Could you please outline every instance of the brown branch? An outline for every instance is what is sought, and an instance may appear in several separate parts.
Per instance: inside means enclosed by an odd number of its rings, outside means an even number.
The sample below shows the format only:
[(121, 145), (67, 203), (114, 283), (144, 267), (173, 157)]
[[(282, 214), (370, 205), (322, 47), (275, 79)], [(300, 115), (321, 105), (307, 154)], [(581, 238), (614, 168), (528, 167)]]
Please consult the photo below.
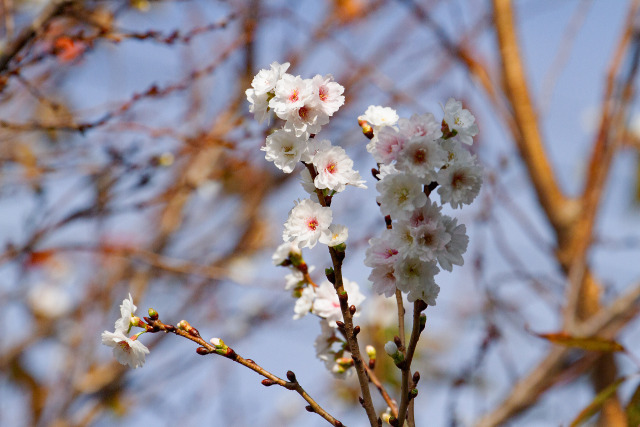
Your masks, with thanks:
[(550, 165), (539, 129), (537, 117), (529, 92), (526, 75), (520, 54), (513, 17), (513, 13), (510, 0), (494, 0), (494, 18), (502, 65), (502, 71), (508, 99), (515, 118), (519, 134), (514, 136), (522, 158), (528, 170), (538, 198), (545, 213), (556, 231), (562, 234), (578, 211), (569, 209), (570, 205), (558, 186), (554, 172)]
[(403, 303), (403, 299), (401, 291), (397, 288), (395, 292), (397, 306), (398, 324), (399, 333), (398, 333), (403, 349), (405, 345), (405, 321), (404, 317), (405, 315), (405, 311)]
[[(354, 332), (353, 315), (350, 310), (348, 302), (348, 296), (343, 286), (342, 267), (342, 261), (344, 257), (344, 252), (339, 253), (333, 247), (329, 247), (330, 254), (333, 266), (334, 275), (333, 286), (337, 293), (344, 322), (339, 327), (345, 336), (354, 362), (354, 367), (356, 371), (362, 393), (362, 405), (366, 412), (372, 427), (378, 427), (378, 418), (373, 403), (369, 387), (369, 379), (367, 376), (364, 362), (362, 358), (357, 338)], [(316, 194), (320, 203), (324, 207), (330, 207), (330, 197), (325, 197), (322, 190), (316, 188)], [(318, 175), (313, 164), (304, 163), (311, 175), (312, 181)]]
[[(522, 412), (537, 401), (544, 392), (556, 384), (564, 380), (566, 376), (560, 374), (566, 371), (565, 361), (571, 349), (564, 347), (554, 346), (544, 359), (527, 376), (516, 383), (502, 403), (478, 422), (476, 427), (485, 427), (501, 425), (514, 416)], [(574, 335), (586, 337), (596, 336), (606, 338), (614, 337), (640, 310), (640, 282), (632, 290), (617, 298), (613, 303), (582, 323), (576, 326)], [(598, 362), (599, 358), (594, 358), (591, 362), (590, 366)]]
[(4, 52), (0, 57), (0, 74), (4, 73), (7, 69), (9, 64), (30, 41), (40, 33), (50, 20), (61, 14), (66, 6), (72, 4), (76, 0), (51, 0), (44, 8), (40, 14), (34, 19), (30, 25), (25, 28), (17, 35), (15, 39), (9, 42)]
[(366, 365), (365, 366), (366, 371), (370, 380), (378, 390), (380, 394), (387, 404), (391, 410), (392, 415), (397, 418), (398, 412), (397, 404), (394, 399), (390, 397), (384, 386), (373, 370)]
[(417, 300), (414, 304), (412, 331), (408, 346), (407, 346), (405, 359), (400, 367), (402, 372), (401, 401), (398, 411), (398, 425), (403, 426), (409, 404), (411, 400), (409, 386), (409, 382), (411, 378), (411, 364), (421, 332), (420, 323), (421, 314), (428, 306), (421, 300)]
[(294, 375), (290, 370), (287, 374), (290, 381), (286, 381), (278, 377), (265, 369), (250, 359), (246, 359), (240, 356), (236, 353), (231, 348), (227, 347), (226, 352), (222, 354), (212, 345), (203, 339), (195, 328), (179, 329), (174, 326), (165, 324), (159, 320), (144, 318), (150, 326), (149, 332), (155, 332), (162, 331), (166, 333), (171, 333), (188, 339), (200, 345), (203, 350), (198, 349), (198, 355), (216, 354), (225, 357), (250, 369), (267, 379), (263, 381), (263, 385), (268, 386), (276, 384), (289, 390), (296, 391), (303, 399), (309, 403), (310, 411), (316, 413), (333, 425), (339, 427), (343, 425), (341, 422), (332, 416), (319, 405), (304, 389), (298, 382)]

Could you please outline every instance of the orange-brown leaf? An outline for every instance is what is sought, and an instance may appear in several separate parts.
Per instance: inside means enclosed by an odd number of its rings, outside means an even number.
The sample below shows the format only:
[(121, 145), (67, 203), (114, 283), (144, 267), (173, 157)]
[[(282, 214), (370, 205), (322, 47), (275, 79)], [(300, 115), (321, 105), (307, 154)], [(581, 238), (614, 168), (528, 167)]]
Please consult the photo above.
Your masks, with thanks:
[(563, 332), (559, 333), (537, 334), (538, 336), (556, 344), (562, 345), (564, 346), (578, 348), (589, 351), (614, 352), (622, 352), (626, 349), (620, 344), (614, 340), (597, 337), (576, 337)]

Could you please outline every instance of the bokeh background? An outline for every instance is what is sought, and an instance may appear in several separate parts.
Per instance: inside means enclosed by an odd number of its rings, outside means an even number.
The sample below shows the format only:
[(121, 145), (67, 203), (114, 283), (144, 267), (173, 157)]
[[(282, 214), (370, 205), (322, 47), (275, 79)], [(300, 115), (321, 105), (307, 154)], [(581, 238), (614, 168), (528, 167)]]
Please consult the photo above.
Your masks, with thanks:
[[(285, 176), (258, 151), (270, 127), (252, 119), (244, 93), (254, 75), (274, 61), (292, 63), (288, 72), (306, 77), (331, 73), (345, 88), (346, 103), (321, 134), (347, 150), (370, 188), (351, 188), (334, 199), (334, 220), (350, 227), (345, 276), (359, 283), (368, 297), (362, 310), (360, 343), (376, 345), (380, 356), (376, 371), (396, 396), (400, 373), (385, 360), (382, 346), (397, 333), (394, 302), (372, 295), (363, 262), (367, 241), (385, 226), (375, 203), (375, 182), (368, 170), (375, 167), (356, 119), (370, 104), (394, 107), (402, 118), (431, 111), (438, 118), (448, 97), (459, 98), (476, 117), (481, 131), (473, 147), (486, 170), (484, 189), (470, 208), (447, 212), (466, 224), (471, 241), (464, 266), (436, 277), (442, 289), (437, 306), (431, 307), (414, 366), (422, 375), (416, 407), (417, 426), (511, 425), (526, 426), (568, 425), (599, 392), (620, 377), (626, 378), (589, 423), (625, 427), (640, 397), (632, 398), (638, 384), (640, 284), (639, 139), (636, 92), (640, 38), (639, 1), (537, 0), (519, 1), (367, 0), (298, 1), (2, 0), (0, 30), (0, 357), (0, 426), (223, 425), (238, 426), (327, 425), (320, 417), (306, 412), (300, 396), (278, 387), (264, 388), (256, 374), (223, 358), (197, 356), (194, 344), (176, 337), (146, 334), (140, 339), (152, 349), (142, 370), (120, 367), (100, 341), (101, 331), (112, 329), (121, 301), (131, 292), (141, 314), (153, 306), (167, 324), (186, 319), (206, 337), (220, 337), (239, 353), (281, 377), (290, 369), (322, 406), (349, 426), (367, 425), (354, 376), (337, 382), (314, 355), (313, 340), (320, 331), (316, 318), (292, 319), (294, 300), (284, 289), (285, 270), (271, 265), (271, 253), (281, 241), (282, 226), (295, 199), (305, 197), (296, 172)], [(616, 340), (628, 350), (614, 354), (568, 349), (535, 334), (562, 332)], [(320, 246), (304, 254), (319, 280), (330, 261)], [(386, 407), (375, 395), (378, 411)]]

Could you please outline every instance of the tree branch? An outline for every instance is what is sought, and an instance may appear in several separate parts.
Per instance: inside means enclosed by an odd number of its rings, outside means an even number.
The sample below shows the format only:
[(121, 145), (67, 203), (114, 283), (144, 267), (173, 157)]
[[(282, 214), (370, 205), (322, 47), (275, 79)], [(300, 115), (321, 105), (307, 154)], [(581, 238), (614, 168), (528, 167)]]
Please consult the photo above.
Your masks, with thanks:
[(218, 349), (203, 339), (195, 328), (191, 328), (184, 330), (171, 325), (164, 324), (160, 320), (156, 320), (145, 318), (145, 319), (152, 329), (148, 332), (156, 332), (161, 331), (174, 334), (190, 340), (201, 346), (197, 351), (199, 355), (216, 354), (225, 357), (250, 369), (267, 379), (263, 381), (263, 385), (270, 386), (276, 384), (289, 390), (296, 391), (303, 399), (309, 403), (308, 411), (316, 413), (333, 425), (339, 427), (344, 425), (332, 416), (319, 405), (304, 389), (298, 382), (293, 372), (289, 371), (287, 375), (290, 381), (286, 381), (278, 377), (265, 369), (250, 359), (246, 359), (240, 356), (228, 346), (225, 353), (221, 354)]

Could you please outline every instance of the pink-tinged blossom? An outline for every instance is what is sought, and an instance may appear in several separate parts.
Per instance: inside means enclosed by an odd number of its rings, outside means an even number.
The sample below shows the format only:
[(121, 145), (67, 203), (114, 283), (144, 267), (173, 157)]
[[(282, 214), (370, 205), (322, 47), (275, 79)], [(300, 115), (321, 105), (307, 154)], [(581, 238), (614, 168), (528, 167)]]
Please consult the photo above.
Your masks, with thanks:
[(430, 112), (422, 115), (413, 114), (409, 119), (401, 118), (398, 122), (398, 127), (401, 133), (408, 138), (417, 137), (425, 137), (431, 140), (436, 140), (442, 136), (441, 125)]
[[(324, 281), (316, 290), (316, 297), (313, 303), (312, 312), (318, 316), (327, 320), (329, 326), (337, 328), (336, 321), (342, 319), (342, 314), (338, 297), (334, 287), (329, 281)], [(357, 283), (343, 278), (343, 286), (348, 295), (348, 306), (355, 305), (357, 309), (365, 298), (360, 291)], [(353, 317), (358, 317), (358, 313)]]
[(146, 354), (149, 354), (149, 349), (137, 340), (137, 336), (130, 338), (125, 335), (124, 331), (118, 329), (114, 332), (104, 331), (102, 335), (102, 342), (103, 344), (113, 348), (113, 352), (114, 356), (119, 363), (123, 365), (128, 365), (133, 368), (137, 368), (143, 366)]
[(328, 149), (318, 151), (313, 158), (313, 163), (317, 171), (317, 175), (314, 180), (315, 187), (321, 189), (328, 189), (339, 193), (345, 189), (347, 184), (355, 183), (361, 187), (363, 182), (358, 172), (353, 170), (353, 162), (347, 155), (344, 149), (336, 146)]
[(393, 234), (392, 230), (384, 230), (381, 237), (374, 237), (369, 240), (369, 246), (366, 251), (366, 255), (364, 263), (365, 265), (373, 268), (384, 265), (393, 265), (397, 258), (399, 253), (398, 248), (392, 244), (392, 240)]
[(332, 221), (332, 213), (331, 209), (327, 207), (323, 207), (319, 204), (309, 199), (305, 199), (297, 204), (289, 213), (289, 217), (284, 226), (283, 237), (284, 241), (297, 243), (300, 248), (308, 247), (311, 248), (315, 246), (318, 240), (321, 236), (329, 234), (329, 227)]
[(442, 268), (448, 271), (452, 271), (452, 265), (457, 265), (461, 266), (465, 263), (462, 255), (466, 252), (470, 238), (466, 234), (466, 226), (463, 224), (457, 224), (457, 218), (452, 218), (448, 216), (443, 216), (443, 222), (447, 231), (451, 236), (449, 243), (447, 243), (443, 251), (440, 252), (437, 257), (438, 262)]
[(390, 297), (394, 295), (396, 290), (396, 279), (394, 273), (394, 265), (380, 265), (373, 268), (368, 278), (372, 283), (372, 287), (375, 293), (379, 295), (383, 295), (386, 297)]
[(284, 74), (277, 82), (274, 93), (275, 95), (269, 102), (269, 107), (274, 110), (278, 117), (284, 120), (288, 120), (291, 115), (296, 115), (299, 108), (303, 107), (312, 95), (310, 83), (299, 76), (295, 76), (288, 74)]
[(441, 204), (451, 203), (452, 208), (456, 209), (464, 204), (470, 204), (479, 193), (483, 180), (481, 167), (472, 163), (455, 162), (444, 168), (438, 172), (437, 179), (439, 186), (437, 191), (441, 198)]
[(415, 241), (415, 247), (414, 254), (424, 261), (434, 261), (439, 253), (445, 249), (445, 245), (450, 241), (451, 237), (446, 231), (443, 223), (439, 221), (424, 224), (412, 229)]
[(266, 152), (265, 159), (274, 163), (281, 170), (286, 173), (292, 172), (296, 165), (301, 159), (302, 154), (306, 148), (306, 142), (304, 138), (298, 137), (292, 132), (283, 129), (277, 130), (267, 137), (265, 146), (260, 149)]
[(414, 303), (418, 298), (424, 301), (429, 305), (436, 305), (436, 299), (439, 292), (439, 288), (435, 283), (434, 277), (439, 271), (435, 261), (429, 262), (425, 262), (414, 256), (408, 256), (401, 259), (396, 263), (395, 270), (396, 284), (399, 289), (408, 294), (408, 300)]
[(478, 127), (475, 121), (475, 117), (467, 110), (462, 108), (462, 103), (450, 97), (444, 108), (444, 117), (443, 121), (448, 125), (450, 131), (456, 131), (456, 137), (459, 141), (468, 145), (472, 145), (474, 136), (478, 134)]
[(269, 102), (269, 106), (276, 114), (281, 119), (286, 121), (285, 128), (293, 132), (296, 136), (308, 138), (310, 134), (314, 134), (320, 131), (321, 126), (329, 122), (329, 117), (323, 111), (314, 101), (313, 87), (310, 79), (303, 79), (299, 76), (293, 76), (286, 73), (277, 83), (275, 89), (275, 95)]
[(435, 202), (427, 201), (425, 206), (418, 208), (411, 213), (406, 220), (400, 221), (395, 228), (400, 229), (407, 223), (409, 232), (413, 238), (411, 250), (413, 255), (420, 257), (424, 261), (430, 261), (435, 260), (437, 255), (444, 250), (446, 244), (450, 241), (451, 237), (447, 231), (440, 212), (441, 208)]
[(314, 95), (316, 105), (328, 116), (332, 116), (344, 103), (345, 99), (343, 95), (344, 90), (343, 86), (333, 81), (333, 77), (330, 75), (323, 76), (317, 75), (312, 78), (312, 91)]
[(428, 223), (437, 222), (441, 221), (442, 216), (441, 211), (441, 207), (437, 205), (435, 201), (428, 200), (425, 205), (421, 207), (414, 210), (409, 216), (407, 220), (410, 226), (415, 228)]
[(387, 164), (387, 165), (396, 160), (406, 141), (407, 137), (392, 127), (384, 127), (377, 132), (377, 133), (367, 146), (367, 150), (371, 153), (377, 163)]
[(322, 126), (329, 122), (329, 116), (327, 116), (317, 104), (313, 103), (312, 99), (308, 98), (305, 102), (305, 104), (289, 115), (285, 124), (285, 128), (291, 130), (298, 136), (307, 138), (311, 135), (320, 132)]
[(376, 184), (376, 188), (380, 194), (375, 200), (380, 204), (380, 209), (383, 215), (390, 215), (392, 219), (404, 217), (407, 213), (412, 211), (416, 208), (423, 206), (427, 202), (427, 197), (423, 191), (422, 184), (413, 176), (402, 173), (387, 175), (380, 181)]
[(404, 171), (419, 178), (421, 183), (426, 185), (436, 180), (436, 171), (442, 167), (445, 163), (447, 154), (436, 141), (424, 136), (418, 136), (410, 139), (404, 144), (400, 152), (398, 153), (396, 167), (399, 171)]

